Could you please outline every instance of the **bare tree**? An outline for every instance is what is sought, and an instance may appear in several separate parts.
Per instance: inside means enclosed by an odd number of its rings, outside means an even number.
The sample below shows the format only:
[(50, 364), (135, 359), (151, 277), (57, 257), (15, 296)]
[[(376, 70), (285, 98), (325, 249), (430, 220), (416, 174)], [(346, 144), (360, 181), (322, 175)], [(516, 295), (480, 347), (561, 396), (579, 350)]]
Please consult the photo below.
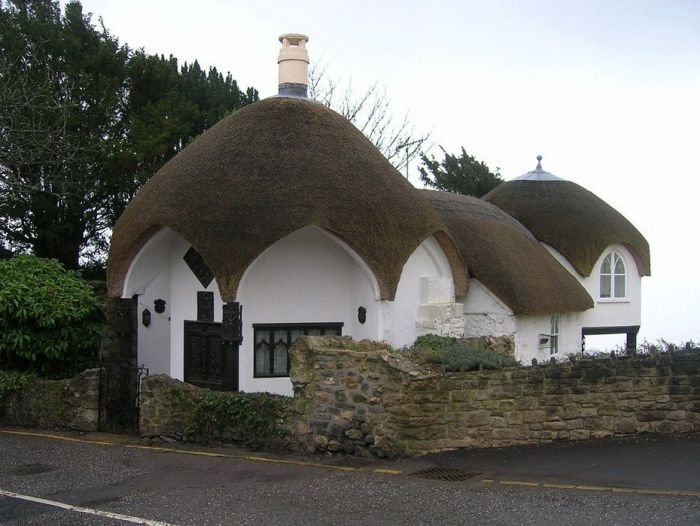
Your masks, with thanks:
[(309, 73), (309, 96), (328, 107), (333, 109), (351, 121), (399, 171), (407, 173), (410, 162), (419, 157), (422, 151), (427, 149), (430, 133), (417, 134), (407, 114), (397, 121), (391, 111), (391, 102), (385, 90), (375, 83), (358, 95), (353, 90), (352, 82), (329, 78), (327, 63), (320, 62), (313, 65)]

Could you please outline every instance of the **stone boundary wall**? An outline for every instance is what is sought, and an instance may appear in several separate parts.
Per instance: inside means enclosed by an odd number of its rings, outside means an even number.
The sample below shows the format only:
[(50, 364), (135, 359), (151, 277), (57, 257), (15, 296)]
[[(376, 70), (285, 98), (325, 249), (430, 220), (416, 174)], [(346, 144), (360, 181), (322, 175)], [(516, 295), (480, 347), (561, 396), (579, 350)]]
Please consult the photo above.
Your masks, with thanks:
[(291, 398), (263, 393), (249, 393), (225, 391), (213, 391), (195, 386), (164, 375), (151, 375), (143, 378), (141, 385), (139, 421), (139, 433), (142, 438), (165, 442), (186, 441), (208, 444), (233, 443), (255, 448), (278, 450), (299, 450), (299, 445), (296, 439), (298, 422)]
[(590, 359), (569, 363), (496, 370), (440, 374), (424, 370), (401, 354), (387, 350), (348, 350), (330, 349), (328, 340), (308, 337), (300, 340), (291, 353), (293, 381), (297, 407), (303, 415), (303, 424), (297, 428), (306, 435), (299, 437), (311, 451), (342, 451), (363, 456), (394, 457), (462, 447), (491, 447), (561, 440), (572, 440), (631, 435), (644, 432), (673, 433), (700, 431), (700, 351), (601, 359)]
[(49, 380), (39, 379), (31, 381), (19, 390), (8, 394), (0, 404), (0, 422), (7, 425), (34, 426), (45, 428), (58, 428), (82, 431), (97, 431), (99, 426), (100, 404), (100, 381), (101, 369), (89, 369), (70, 379), (58, 380)]
[(189, 400), (194, 397), (199, 388), (172, 378), (166, 375), (150, 375), (143, 378), (141, 384), (139, 416), (139, 436), (146, 438), (160, 437), (164, 439), (183, 440), (185, 434), (190, 406)]

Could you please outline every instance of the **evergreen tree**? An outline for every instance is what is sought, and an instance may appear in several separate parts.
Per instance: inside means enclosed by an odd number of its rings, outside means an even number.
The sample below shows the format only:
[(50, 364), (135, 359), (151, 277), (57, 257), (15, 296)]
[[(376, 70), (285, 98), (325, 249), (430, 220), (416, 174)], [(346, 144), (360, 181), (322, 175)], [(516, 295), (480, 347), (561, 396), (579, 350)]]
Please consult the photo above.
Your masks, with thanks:
[(498, 167), (493, 174), (486, 164), (469, 155), (462, 146), (460, 156), (447, 153), (444, 148), (440, 147), (444, 155), (444, 159), (438, 162), (433, 155), (429, 158), (425, 155), (421, 155), (421, 160), (423, 164), (419, 169), (422, 182), (432, 188), (443, 191), (448, 191), (476, 197), (481, 197), (503, 182)]
[(225, 78), (213, 67), (205, 74), (197, 63), (179, 68), (175, 57), (152, 56), (122, 44), (103, 27), (97, 29), (78, 1), (69, 2), (62, 13), (57, 0), (10, 0), (0, 4), (0, 245), (59, 260), (69, 268), (77, 268), (80, 257), (103, 256), (106, 244), (105, 235), (139, 187), (186, 144), (226, 114), (258, 99), (257, 91), (250, 88), (243, 94), (229, 74)]

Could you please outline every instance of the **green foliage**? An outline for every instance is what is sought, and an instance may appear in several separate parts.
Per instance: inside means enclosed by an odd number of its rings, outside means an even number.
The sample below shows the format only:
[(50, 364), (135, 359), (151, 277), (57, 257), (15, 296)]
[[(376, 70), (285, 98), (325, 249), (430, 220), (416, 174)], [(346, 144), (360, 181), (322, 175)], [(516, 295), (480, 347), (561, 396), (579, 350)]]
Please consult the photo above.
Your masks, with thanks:
[(8, 0), (0, 3), (0, 206), (0, 243), (16, 251), (31, 251), (39, 256), (57, 259), (68, 268), (77, 268), (80, 256), (90, 261), (104, 257), (107, 233), (140, 186), (173, 155), (226, 114), (258, 99), (256, 90), (241, 91), (229, 74), (224, 77), (214, 67), (205, 73), (196, 62), (179, 67), (176, 58), (146, 55), (142, 50), (135, 51), (120, 42), (103, 27), (97, 27), (78, 1), (67, 1), (62, 11), (60, 3), (49, 0)]
[(0, 367), (34, 371), (44, 375), (57, 376), (71, 375), (95, 363), (99, 346), (101, 327), (97, 302), (93, 289), (74, 272), (65, 270), (58, 262), (26, 255), (17, 255), (8, 260), (0, 261)]
[(261, 440), (285, 436), (288, 431), (284, 425), (285, 421), (292, 411), (292, 398), (264, 393), (254, 393), (218, 392), (203, 390), (197, 392), (193, 401), (186, 433), (191, 436), (220, 436), (227, 433), (239, 441), (254, 444)]
[(452, 372), (485, 369), (495, 369), (507, 367), (516, 367), (522, 365), (518, 361), (502, 353), (494, 351), (488, 348), (485, 343), (479, 340), (463, 340), (435, 335), (426, 335), (417, 338), (413, 346), (403, 350), (410, 353), (420, 361), (424, 361), (441, 366), (446, 371)]
[(430, 187), (438, 190), (459, 193), (480, 198), (494, 188), (503, 182), (498, 169), (493, 174), (486, 164), (477, 160), (466, 152), (463, 146), (461, 150), (461, 155), (457, 156), (446, 152), (444, 148), (440, 147), (444, 154), (444, 159), (438, 162), (433, 155), (429, 158), (425, 155), (420, 156), (424, 166), (419, 167), (420, 176), (423, 183)]
[(10, 370), (0, 370), (0, 404), (6, 396), (12, 392), (20, 389), (28, 383), (36, 378), (34, 374), (22, 371)]

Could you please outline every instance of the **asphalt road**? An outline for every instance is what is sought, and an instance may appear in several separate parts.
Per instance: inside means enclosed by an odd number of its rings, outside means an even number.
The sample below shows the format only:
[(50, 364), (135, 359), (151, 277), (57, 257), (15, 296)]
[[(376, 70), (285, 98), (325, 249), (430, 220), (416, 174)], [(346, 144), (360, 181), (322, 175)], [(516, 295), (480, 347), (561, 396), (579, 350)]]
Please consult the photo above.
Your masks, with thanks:
[[(81, 436), (80, 440), (100, 440), (106, 444), (67, 441), (0, 430), (0, 525), (107, 525), (151, 522), (184, 525), (240, 524), (245, 525), (368, 525), (535, 524), (540, 525), (641, 524), (700, 524), (700, 437), (649, 437), (633, 440), (546, 444), (542, 446), (487, 450), (464, 450), (397, 462), (362, 462), (355, 459), (333, 458), (272, 457), (270, 462), (245, 458), (258, 454), (231, 448), (215, 449), (197, 448), (203, 455), (140, 448), (138, 443), (123, 443), (123, 436)], [(429, 468), (442, 468), (441, 475), (470, 477), (456, 482), (421, 478), (413, 474)], [(52, 503), (32, 502), (26, 498), (46, 499)], [(70, 506), (81, 506), (81, 510), (63, 509)]]

